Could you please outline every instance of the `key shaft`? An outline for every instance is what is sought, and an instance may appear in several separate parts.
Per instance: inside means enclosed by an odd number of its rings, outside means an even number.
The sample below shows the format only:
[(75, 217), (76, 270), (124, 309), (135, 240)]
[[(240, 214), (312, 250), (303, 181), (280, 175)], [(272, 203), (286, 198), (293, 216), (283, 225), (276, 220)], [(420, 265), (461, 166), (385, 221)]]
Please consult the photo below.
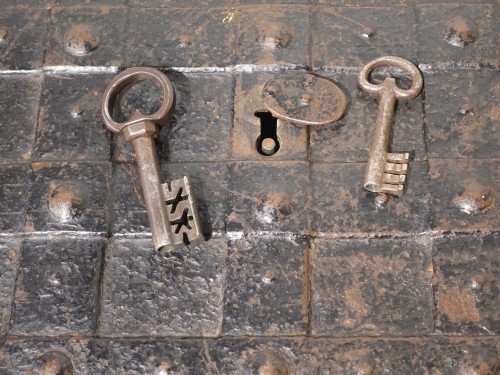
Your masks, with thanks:
[(366, 172), (364, 185), (365, 189), (375, 192), (379, 191), (381, 183), (385, 171), (384, 167), (387, 161), (387, 152), (394, 113), (396, 98), (392, 90), (393, 78), (387, 78), (383, 84), (384, 88), (381, 92), (377, 112), (375, 128), (372, 137), (370, 148), (369, 160)]
[(153, 136), (141, 136), (131, 141), (134, 148), (136, 156), (137, 166), (139, 173), (144, 201), (151, 230), (154, 246), (157, 250), (174, 243), (171, 233), (167, 225), (169, 220), (167, 214), (165, 204), (161, 203), (165, 201), (163, 194), (163, 189), (160, 177), (160, 168), (158, 160), (156, 148)]

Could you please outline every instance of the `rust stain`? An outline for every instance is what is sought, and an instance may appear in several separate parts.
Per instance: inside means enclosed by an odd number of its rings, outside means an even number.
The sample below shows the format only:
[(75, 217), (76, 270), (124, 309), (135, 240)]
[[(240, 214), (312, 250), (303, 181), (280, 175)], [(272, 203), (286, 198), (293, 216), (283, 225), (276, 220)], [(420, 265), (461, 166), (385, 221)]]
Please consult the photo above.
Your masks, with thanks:
[(290, 371), (287, 362), (280, 354), (272, 352), (273, 351), (265, 350), (267, 351), (257, 353), (253, 355), (252, 362), (259, 363), (258, 372), (259, 375), (289, 375)]
[(481, 360), (478, 366), (478, 370), (480, 375), (498, 375), (498, 370), (500, 367), (500, 358), (492, 359), (494, 360), (490, 363), (483, 362), (484, 360), (482, 357)]
[(245, 217), (233, 211), (228, 216), (227, 221), (237, 223), (241, 225), (243, 233), (244, 232), (249, 232), (251, 231), (251, 227), (246, 220)]
[(25, 226), (24, 228), (25, 232), (30, 233), (35, 231), (32, 215), (30, 214), (28, 214), (26, 218)]
[(105, 367), (109, 366), (109, 361), (105, 359), (101, 359), (99, 362), (99, 364), (101, 367)]
[(30, 159), (32, 152), (30, 151), (27, 152), (22, 154), (22, 159), (26, 161)]
[(109, 14), (109, 13), (111, 9), (109, 5), (103, 5), (102, 4), (101, 9), (102, 14)]
[(161, 362), (159, 368), (159, 369), (164, 370), (169, 370), (173, 367), (172, 366), (169, 362)]
[(346, 187), (340, 187), (339, 192), (340, 201), (344, 202), (348, 201), (350, 205), (351, 208), (354, 209), (357, 207), (357, 201), (352, 194), (350, 189)]
[(489, 116), (492, 120), (499, 121), (500, 121), (500, 106), (496, 106), (491, 109)]
[(16, 304), (21, 304), (28, 301), (28, 296), (24, 289), (24, 271), (20, 271), (18, 276), (17, 285), (18, 285), (15, 292), (15, 296), (14, 300)]
[(353, 358), (356, 359), (366, 358), (367, 357), (373, 353), (371, 349), (360, 348), (358, 349), (349, 350), (339, 353), (339, 360), (344, 361), (349, 361), (349, 362), (353, 360)]
[(433, 159), (429, 160), (429, 174), (430, 178), (434, 180), (440, 178), (441, 176), (441, 174), (439, 170), (439, 162), (435, 162)]
[(31, 166), (33, 171), (36, 172), (40, 171), (41, 169), (48, 168), (52, 167), (53, 163), (49, 162), (35, 162), (37, 163), (32, 163)]
[(276, 323), (272, 323), (266, 331), (265, 330), (266, 335), (271, 336), (275, 336), (279, 334), (278, 325)]
[(355, 321), (352, 319), (344, 319), (342, 322), (342, 326), (347, 329), (353, 328), (355, 325)]
[(438, 307), (441, 312), (447, 316), (450, 321), (456, 323), (465, 321), (478, 322), (481, 320), (480, 314), (476, 307), (475, 298), (469, 290), (461, 290), (457, 287), (452, 287), (448, 288), (440, 287), (439, 290), (440, 297), (438, 301)]
[(353, 286), (345, 291), (346, 304), (360, 316), (364, 317), (368, 314), (365, 302), (362, 296), (361, 289), (357, 286)]
[(373, 277), (377, 277), (380, 273), (390, 273), (391, 275), (398, 276), (405, 270), (408, 265), (406, 261), (400, 258), (396, 257), (392, 258), (392, 257), (376, 255), (374, 256), (369, 256), (365, 253), (360, 253), (358, 257), (352, 258), (350, 261), (353, 266), (357, 268), (369, 266), (369, 271)]
[[(48, 361), (43, 367), (43, 374), (46, 375), (58, 375), (59, 373), (60, 367), (61, 367), (59, 362), (55, 359)], [(67, 373), (65, 372), (64, 372), (64, 375)]]
[(292, 208), (292, 204), (287, 194), (278, 192), (272, 192), (267, 194), (267, 199), (264, 204), (271, 207), (275, 209), (277, 218), (279, 221), (283, 221), (291, 212)]

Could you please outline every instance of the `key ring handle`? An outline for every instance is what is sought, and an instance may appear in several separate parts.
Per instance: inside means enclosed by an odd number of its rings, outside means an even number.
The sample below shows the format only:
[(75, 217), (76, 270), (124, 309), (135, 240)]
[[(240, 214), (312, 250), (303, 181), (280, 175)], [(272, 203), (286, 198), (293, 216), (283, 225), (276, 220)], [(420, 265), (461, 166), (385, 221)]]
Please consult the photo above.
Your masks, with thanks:
[[(102, 115), (105, 124), (113, 132), (118, 133), (131, 124), (144, 121), (151, 121), (161, 126), (165, 124), (170, 118), (173, 112), (175, 105), (175, 92), (169, 79), (162, 73), (156, 69), (144, 67), (136, 67), (127, 69), (118, 75), (109, 83), (104, 92), (101, 104)], [(163, 93), (163, 101), (159, 109), (153, 115), (145, 115), (136, 109), (130, 119), (122, 123), (116, 122), (112, 117), (113, 110), (115, 103), (117, 97), (123, 89), (135, 82), (142, 81), (149, 79), (160, 85)]]
[[(406, 59), (394, 56), (385, 56), (373, 60), (363, 67), (359, 75), (359, 84), (364, 91), (375, 94), (381, 94), (386, 89), (388, 84), (391, 86), (390, 88), (394, 94), (398, 99), (411, 99), (417, 96), (420, 92), (423, 85), (423, 81), (421, 73), (417, 67), (413, 63)], [(402, 69), (409, 74), (412, 80), (411, 88), (407, 89), (399, 88), (396, 84), (394, 79), (388, 80), (386, 79), (382, 84), (373, 84), (368, 81), (368, 78), (371, 72), (376, 68), (381, 66), (394, 66)]]

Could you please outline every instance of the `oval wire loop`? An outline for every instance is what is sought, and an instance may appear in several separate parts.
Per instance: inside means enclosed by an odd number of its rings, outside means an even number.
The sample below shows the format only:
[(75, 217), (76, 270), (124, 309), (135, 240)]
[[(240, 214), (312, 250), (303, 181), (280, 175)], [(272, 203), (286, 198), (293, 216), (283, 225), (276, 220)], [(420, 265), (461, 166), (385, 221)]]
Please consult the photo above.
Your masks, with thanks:
[[(127, 69), (114, 78), (105, 89), (102, 100), (101, 105), (102, 114), (104, 122), (109, 129), (118, 134), (122, 129), (131, 124), (147, 120), (155, 122), (161, 127), (171, 116), (175, 106), (175, 92), (169, 79), (162, 73), (156, 69), (143, 67), (136, 67)], [(161, 86), (163, 93), (163, 102), (159, 109), (152, 115), (144, 115), (137, 109), (130, 119), (122, 123), (118, 123), (113, 119), (112, 115), (116, 99), (122, 90), (134, 83), (140, 81), (149, 79), (156, 82)]]
[[(398, 99), (411, 99), (417, 96), (421, 91), (423, 84), (423, 79), (420, 71), (413, 63), (406, 59), (394, 56), (385, 56), (373, 60), (363, 67), (359, 75), (359, 84), (367, 93), (379, 94), (390, 84), (393, 92)], [(369, 82), (368, 78), (373, 70), (381, 66), (393, 66), (401, 68), (409, 74), (412, 80), (411, 88), (407, 89), (402, 89), (395, 84), (394, 79), (389, 81), (387, 80), (380, 84), (374, 84)]]

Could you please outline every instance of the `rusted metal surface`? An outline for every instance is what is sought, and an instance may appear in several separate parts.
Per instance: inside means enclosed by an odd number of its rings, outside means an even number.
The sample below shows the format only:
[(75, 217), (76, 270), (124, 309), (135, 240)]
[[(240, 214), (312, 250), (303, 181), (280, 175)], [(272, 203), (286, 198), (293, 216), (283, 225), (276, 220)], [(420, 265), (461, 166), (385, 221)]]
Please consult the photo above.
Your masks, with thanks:
[[(184, 246), (201, 238), (198, 218), (189, 183), (187, 177), (162, 185), (160, 181), (160, 168), (153, 137), (157, 134), (157, 126), (163, 126), (171, 117), (175, 104), (175, 92), (169, 80), (159, 71), (149, 68), (131, 68), (126, 70), (112, 80), (107, 87), (104, 93), (101, 107), (104, 121), (107, 127), (112, 131), (123, 135), (134, 147), (142, 186), (142, 190), (152, 234), (155, 249), (171, 250)], [(152, 114), (143, 114), (139, 110), (135, 110), (131, 118), (124, 122), (116, 122), (112, 116), (116, 100), (122, 91), (136, 81), (150, 80), (160, 85), (162, 90), (163, 99), (159, 108)]]
[[(431, 267), (430, 238), (426, 236), (408, 239), (343, 239), (335, 241), (320, 239), (314, 241), (312, 255), (313, 278), (312, 287), (315, 291), (312, 301), (312, 333), (321, 336), (370, 336), (374, 335), (407, 336), (420, 335), (432, 332), (433, 324), (432, 291), (429, 287), (432, 275), (429, 271)], [(405, 280), (404, 286), (397, 280)]]
[[(384, 56), (371, 61), (361, 70), (359, 77), (359, 84), (364, 91), (373, 94), (378, 94), (380, 98), (375, 125), (370, 147), (370, 151), (364, 183), (364, 188), (372, 192), (378, 192), (402, 196), (408, 168), (409, 153), (402, 153), (388, 152), (388, 148), (396, 101), (402, 99), (412, 99), (420, 93), (423, 83), (422, 75), (416, 66), (406, 59), (392, 56)], [(382, 84), (374, 84), (369, 82), (369, 76), (372, 71), (380, 66), (390, 66), (402, 69), (410, 75), (412, 82), (408, 90), (398, 87), (394, 78), (386, 78)]]
[(14, 299), (15, 303), (11, 320), (11, 333), (19, 335), (55, 336), (65, 334), (75, 334), (88, 335), (93, 333), (97, 322), (94, 313), (96, 308), (95, 303), (98, 293), (97, 285), (102, 259), (102, 251), (104, 244), (104, 238), (97, 237), (84, 239), (66, 238), (34, 238), (23, 242), (24, 249), (29, 248), (30, 252), (23, 255), (18, 272), (17, 286)]
[[(459, 1), (369, 0), (228, 0), (86, 0), (3, 0), (0, 25), (0, 374), (295, 374), (342, 374), (497, 375), (500, 371), (499, 279), (499, 92), (498, 5), (496, 0)], [(178, 101), (172, 117), (155, 138), (161, 177), (166, 180), (190, 179), (205, 242), (160, 254), (154, 248), (133, 147), (119, 134), (111, 134), (102, 122), (99, 101), (106, 86), (123, 69), (136, 65), (157, 67), (170, 79)], [(379, 97), (363, 91), (356, 80), (362, 67), (372, 59), (387, 55), (404, 57), (421, 69), (425, 84), (421, 96), (397, 102), (389, 151), (407, 151), (411, 156), (404, 197), (365, 191), (363, 182)], [(298, 127), (273, 115), (262, 102), (262, 89), (268, 81), (287, 74), (312, 75), (333, 81), (345, 93), (348, 105), (344, 116), (330, 125)], [(143, 80), (129, 87), (116, 105), (124, 120), (137, 110), (152, 114), (161, 106), (162, 88)], [(378, 67), (371, 75), (371, 83), (380, 84), (390, 74), (401, 89), (411, 87), (411, 77), (397, 69)]]
[(295, 74), (293, 75), (289, 74), (276, 77), (267, 82), (263, 89), (263, 102), (266, 107), (274, 116), (293, 123), (301, 125), (324, 125), (332, 123), (336, 121), (342, 117), (346, 109), (347, 103), (347, 98), (343, 91), (335, 83), (323, 78), (310, 74), (299, 75)]
[[(223, 288), (225, 284), (224, 260), (227, 245), (225, 240), (217, 239), (201, 244), (183, 248), (173, 253), (162, 254), (154, 251), (148, 240), (117, 239), (110, 244), (105, 260), (106, 274), (104, 280), (102, 311), (98, 331), (100, 335), (117, 337), (148, 336), (154, 331), (155, 335), (172, 336), (216, 337), (220, 334), (223, 316), (222, 312)], [(151, 303), (151, 292), (155, 290), (155, 303)], [(143, 285), (138, 291), (134, 286), (138, 284)], [(148, 312), (144, 314), (144, 307)]]

